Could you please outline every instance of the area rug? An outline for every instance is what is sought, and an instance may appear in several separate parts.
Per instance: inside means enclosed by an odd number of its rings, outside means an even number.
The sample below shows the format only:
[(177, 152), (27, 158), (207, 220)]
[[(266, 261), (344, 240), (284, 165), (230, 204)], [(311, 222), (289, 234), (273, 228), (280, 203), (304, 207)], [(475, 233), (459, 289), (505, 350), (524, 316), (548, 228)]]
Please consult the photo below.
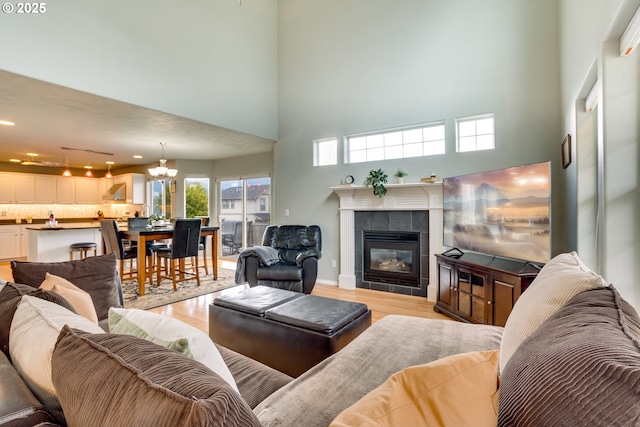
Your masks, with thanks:
[(148, 283), (146, 283), (144, 296), (138, 296), (138, 285), (136, 280), (127, 281), (123, 283), (124, 304), (126, 308), (150, 309), (199, 296), (211, 293), (236, 286), (234, 278), (235, 271), (224, 269), (218, 269), (218, 279), (214, 280), (212, 275), (201, 275), (200, 280), (201, 283), (199, 287), (194, 279), (177, 284), (177, 291), (173, 292), (173, 286), (171, 280), (163, 280), (159, 287), (154, 280), (154, 287), (149, 287)]

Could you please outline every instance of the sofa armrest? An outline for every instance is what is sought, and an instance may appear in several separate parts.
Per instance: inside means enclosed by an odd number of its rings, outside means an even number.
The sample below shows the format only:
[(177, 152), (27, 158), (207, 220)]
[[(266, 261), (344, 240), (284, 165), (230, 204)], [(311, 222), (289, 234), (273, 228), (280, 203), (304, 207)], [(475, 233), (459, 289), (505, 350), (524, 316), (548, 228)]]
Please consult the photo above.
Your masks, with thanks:
[(301, 264), (303, 271), (303, 293), (310, 295), (315, 285), (318, 269), (318, 259), (314, 257), (307, 257)]
[(59, 426), (55, 419), (36, 398), (10, 362), (4, 353), (0, 351), (0, 394), (2, 397), (0, 400), (0, 426), (33, 426), (38, 425), (55, 426)]
[(320, 259), (322, 255), (321, 254), (317, 249), (309, 249), (299, 253), (296, 257), (296, 264), (298, 267), (302, 267), (305, 260), (309, 259), (310, 258), (315, 258), (316, 260)]

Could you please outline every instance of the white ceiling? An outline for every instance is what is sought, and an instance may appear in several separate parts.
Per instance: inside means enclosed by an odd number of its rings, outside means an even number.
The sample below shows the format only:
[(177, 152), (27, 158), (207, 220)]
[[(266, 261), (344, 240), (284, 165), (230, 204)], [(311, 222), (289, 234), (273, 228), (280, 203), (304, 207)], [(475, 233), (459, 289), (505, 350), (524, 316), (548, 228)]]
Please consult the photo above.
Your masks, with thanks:
[[(15, 126), (0, 126), (0, 162), (7, 162), (11, 159), (29, 159), (28, 153), (38, 153), (37, 160), (46, 163), (66, 163), (72, 168), (81, 168), (89, 162), (95, 169), (107, 170), (106, 161), (114, 161), (113, 170), (130, 166), (156, 163), (161, 156), (160, 142), (166, 143), (165, 159), (212, 160), (269, 152), (273, 150), (274, 141), (243, 133), (71, 89), (0, 70), (0, 119), (14, 122)], [(112, 153), (113, 155), (98, 154), (94, 152)], [(61, 147), (73, 148), (78, 150), (66, 150)], [(133, 158), (137, 153), (142, 159)]]

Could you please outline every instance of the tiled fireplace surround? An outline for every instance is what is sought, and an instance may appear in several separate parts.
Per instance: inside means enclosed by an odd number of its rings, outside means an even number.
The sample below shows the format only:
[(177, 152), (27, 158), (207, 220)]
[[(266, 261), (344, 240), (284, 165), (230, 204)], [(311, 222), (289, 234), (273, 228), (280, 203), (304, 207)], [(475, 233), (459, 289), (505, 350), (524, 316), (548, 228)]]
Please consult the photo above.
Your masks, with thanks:
[[(395, 293), (426, 297), (429, 280), (428, 227), (429, 211), (356, 211), (354, 215), (355, 245), (355, 265), (356, 287)], [(364, 272), (364, 231), (411, 231), (420, 233), (420, 273), (420, 287), (407, 286), (368, 281), (363, 280)]]
[[(437, 266), (434, 254), (444, 251), (442, 243), (442, 186), (438, 183), (410, 183), (408, 184), (387, 184), (387, 194), (381, 198), (374, 196), (371, 187), (352, 185), (337, 186), (331, 188), (340, 198), (340, 272), (338, 284), (340, 288), (351, 289), (362, 287), (384, 291), (425, 296), (431, 301), (436, 301)], [(362, 232), (364, 230), (419, 231), (421, 240), (421, 283), (419, 288), (368, 282), (362, 280), (363, 263), (362, 258)], [(426, 254), (423, 249), (428, 249)]]

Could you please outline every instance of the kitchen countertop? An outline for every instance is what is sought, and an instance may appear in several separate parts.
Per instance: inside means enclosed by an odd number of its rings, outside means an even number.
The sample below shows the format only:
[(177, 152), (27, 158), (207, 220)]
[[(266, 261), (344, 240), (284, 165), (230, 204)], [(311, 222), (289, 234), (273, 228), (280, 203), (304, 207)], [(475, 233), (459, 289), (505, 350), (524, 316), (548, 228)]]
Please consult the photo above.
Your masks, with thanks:
[[(0, 225), (27, 225), (31, 227), (45, 226), (48, 222), (48, 218), (33, 218), (32, 223), (28, 223), (23, 217), (21, 223), (16, 223), (15, 219), (0, 219)], [(99, 225), (99, 221), (98, 217), (93, 217), (89, 218), (56, 218), (60, 227), (66, 227), (75, 223), (93, 223), (97, 226)], [(128, 218), (114, 217), (106, 217), (103, 219), (113, 219), (118, 220), (118, 222), (126, 223)]]
[(26, 228), (27, 230), (46, 231), (74, 230), (81, 229), (100, 229), (100, 224), (92, 225), (94, 224), (88, 225), (75, 225), (71, 224), (59, 225), (55, 227), (49, 227), (44, 224), (30, 224)]

